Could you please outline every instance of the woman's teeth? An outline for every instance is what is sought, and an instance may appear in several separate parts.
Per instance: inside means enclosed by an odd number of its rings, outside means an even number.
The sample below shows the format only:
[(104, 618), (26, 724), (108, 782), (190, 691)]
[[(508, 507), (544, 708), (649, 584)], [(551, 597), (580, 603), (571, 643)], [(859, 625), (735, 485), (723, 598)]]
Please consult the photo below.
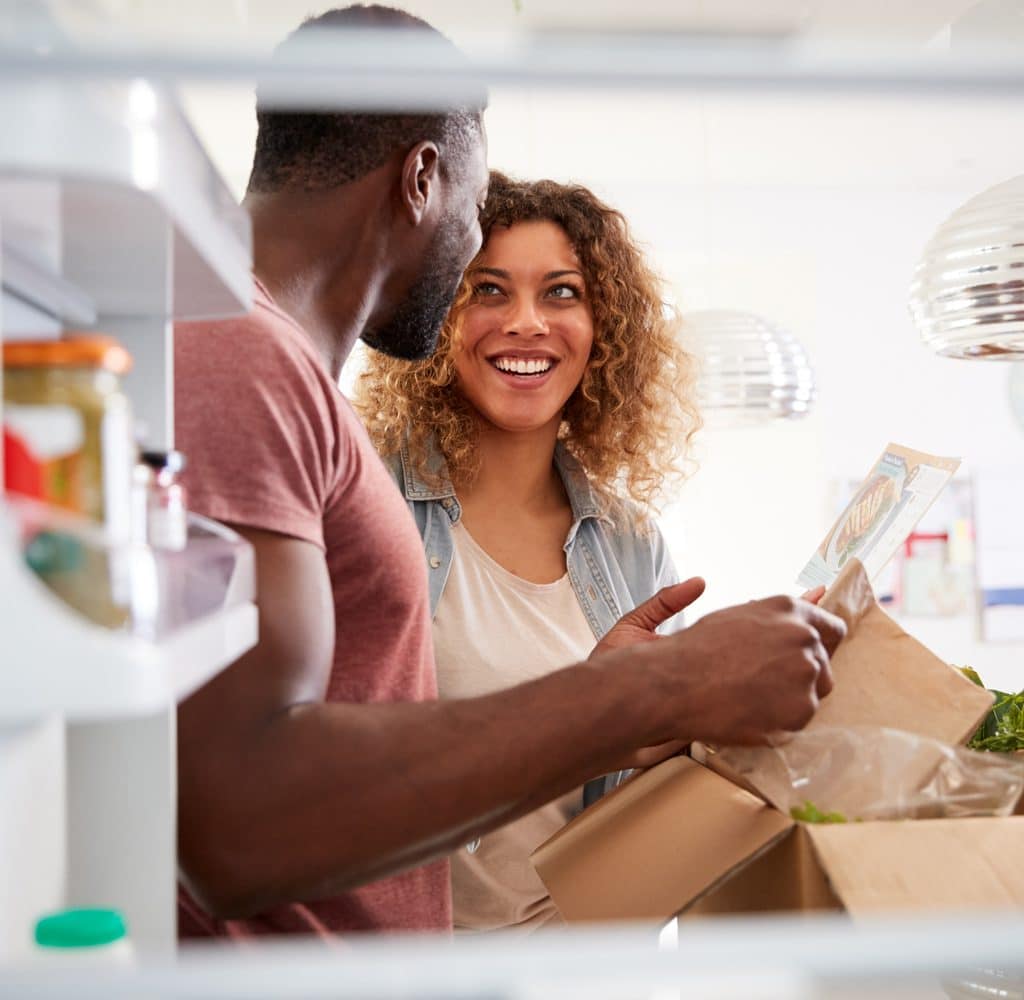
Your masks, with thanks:
[(548, 359), (522, 359), (501, 357), (493, 360), (493, 364), (499, 371), (521, 375), (540, 374), (549, 370), (552, 366), (552, 361)]

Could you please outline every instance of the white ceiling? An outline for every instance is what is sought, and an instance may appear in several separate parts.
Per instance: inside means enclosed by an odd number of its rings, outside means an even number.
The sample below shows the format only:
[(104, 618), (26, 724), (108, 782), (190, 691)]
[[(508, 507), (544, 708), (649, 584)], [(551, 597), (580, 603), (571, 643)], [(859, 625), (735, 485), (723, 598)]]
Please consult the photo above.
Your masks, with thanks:
[[(568, 91), (536, 88), (494, 89), (488, 117), (492, 164), (517, 174), (581, 180), (614, 198), (624, 198), (657, 221), (657, 205), (670, 202), (682, 188), (718, 194), (734, 189), (762, 189), (767, 199), (804, 188), (948, 193), (951, 207), (971, 193), (1024, 170), (1024, 98), (935, 94), (925, 98), (896, 93), (730, 92), (703, 93), (693, 89), (661, 92)], [(740, 32), (896, 44), (909, 51), (946, 46), (960, 31), (973, 37), (1017, 36), (1024, 19), (1023, 0), (587, 0), (394, 0), (460, 40), (487, 31), (504, 35), (522, 29), (540, 30), (556, 25), (580, 31), (611, 27)], [(52, 0), (55, 11), (84, 38), (99, 29), (107, 39), (119, 31), (163, 44), (236, 42), (270, 46), (324, 3), (313, 0), (58, 0)], [(240, 195), (247, 178), (255, 130), (251, 92), (246, 86), (184, 86), (184, 100), (198, 132), (234, 191)], [(671, 242), (681, 249), (692, 234), (678, 233)]]
[[(756, 0), (504, 0), (395, 0), (395, 4), (427, 19), (458, 41), (467, 34), (562, 28), (578, 31), (607, 30), (661, 30), (861, 38), (922, 44), (976, 7), (1005, 10), (1006, 0)], [(51, 0), (50, 7), (79, 35), (97, 31), (105, 38), (118, 31), (166, 44), (182, 38), (203, 41), (240, 39), (273, 42), (311, 14), (330, 6), (330, 0), (168, 0)]]
[[(659, 183), (878, 184), (941, 185), (959, 179), (983, 158), (991, 173), (1018, 172), (1021, 162), (1016, 100), (938, 96), (914, 101), (896, 94), (758, 94), (753, 92), (707, 95), (692, 90), (648, 94), (495, 89), (488, 123), (496, 162), (512, 168), (542, 170), (561, 176), (585, 169), (585, 174)], [(507, 38), (514, 32), (567, 28), (572, 31), (648, 29), (770, 35), (789, 39), (868, 42), (913, 52), (949, 45), (957, 30), (971, 38), (1011, 36), (1024, 25), (1024, 0), (523, 0), (393, 0), (468, 45), (483, 32)], [(165, 47), (192, 45), (270, 47), (305, 18), (331, 2), (325, 0), (49, 0), (52, 11), (81, 40), (129, 37)], [(247, 85), (213, 86), (187, 84), (182, 90), (196, 126), (236, 192), (245, 184), (254, 131), (251, 94)]]
[[(690, 92), (576, 92), (505, 88), (494, 91), (487, 117), (491, 164), (525, 176), (549, 176), (606, 185), (669, 186), (882, 187), (893, 189), (967, 189), (984, 186), (1024, 170), (1024, 98), (912, 97), (896, 95), (701, 94)], [(247, 179), (255, 133), (251, 94), (245, 89), (189, 87), (182, 94), (198, 132), (234, 190), (240, 194)]]

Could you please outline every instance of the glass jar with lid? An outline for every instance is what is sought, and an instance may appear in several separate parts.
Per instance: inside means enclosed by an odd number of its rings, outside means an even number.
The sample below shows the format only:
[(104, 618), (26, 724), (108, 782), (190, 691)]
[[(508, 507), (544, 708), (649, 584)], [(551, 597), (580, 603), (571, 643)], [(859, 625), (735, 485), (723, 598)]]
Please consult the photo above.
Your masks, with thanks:
[(4, 483), (7, 490), (73, 511), (102, 523), (112, 538), (126, 538), (130, 530), (131, 471), (133, 464), (132, 418), (128, 399), (121, 390), (121, 377), (132, 367), (129, 353), (110, 336), (76, 335), (57, 340), (10, 341), (3, 344)]

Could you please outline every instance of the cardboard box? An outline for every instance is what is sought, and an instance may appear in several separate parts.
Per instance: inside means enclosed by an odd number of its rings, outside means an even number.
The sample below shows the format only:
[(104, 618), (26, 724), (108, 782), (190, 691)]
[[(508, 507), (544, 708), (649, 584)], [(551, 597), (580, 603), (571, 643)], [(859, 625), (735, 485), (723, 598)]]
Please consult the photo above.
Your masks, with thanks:
[[(909, 910), (1021, 908), (1024, 904), (1024, 817), (936, 819), (818, 825), (798, 823), (757, 796), (757, 774), (746, 771), (749, 790), (729, 779), (728, 750), (702, 763), (680, 756), (637, 776), (579, 816), (533, 854), (533, 863), (565, 919), (570, 922), (609, 920), (666, 920), (674, 915), (844, 909), (854, 915)], [(964, 743), (991, 705), (991, 697), (906, 634), (876, 603), (861, 566), (853, 562), (833, 585), (823, 604), (846, 619), (850, 632), (832, 660), (836, 686), (810, 727), (874, 725), (913, 731), (948, 743)]]

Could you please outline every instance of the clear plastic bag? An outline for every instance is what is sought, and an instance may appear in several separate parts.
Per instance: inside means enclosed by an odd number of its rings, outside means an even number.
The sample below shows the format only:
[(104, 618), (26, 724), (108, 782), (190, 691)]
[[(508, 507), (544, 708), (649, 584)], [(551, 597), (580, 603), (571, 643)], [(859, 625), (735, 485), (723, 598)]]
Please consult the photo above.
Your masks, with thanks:
[(752, 748), (729, 747), (716, 754), (718, 768), (745, 782), (779, 810), (802, 819), (838, 822), (844, 821), (1010, 815), (1024, 790), (1024, 760), (1007, 755), (979, 752), (945, 744), (917, 734), (879, 727), (823, 728), (793, 735), (775, 746)]

